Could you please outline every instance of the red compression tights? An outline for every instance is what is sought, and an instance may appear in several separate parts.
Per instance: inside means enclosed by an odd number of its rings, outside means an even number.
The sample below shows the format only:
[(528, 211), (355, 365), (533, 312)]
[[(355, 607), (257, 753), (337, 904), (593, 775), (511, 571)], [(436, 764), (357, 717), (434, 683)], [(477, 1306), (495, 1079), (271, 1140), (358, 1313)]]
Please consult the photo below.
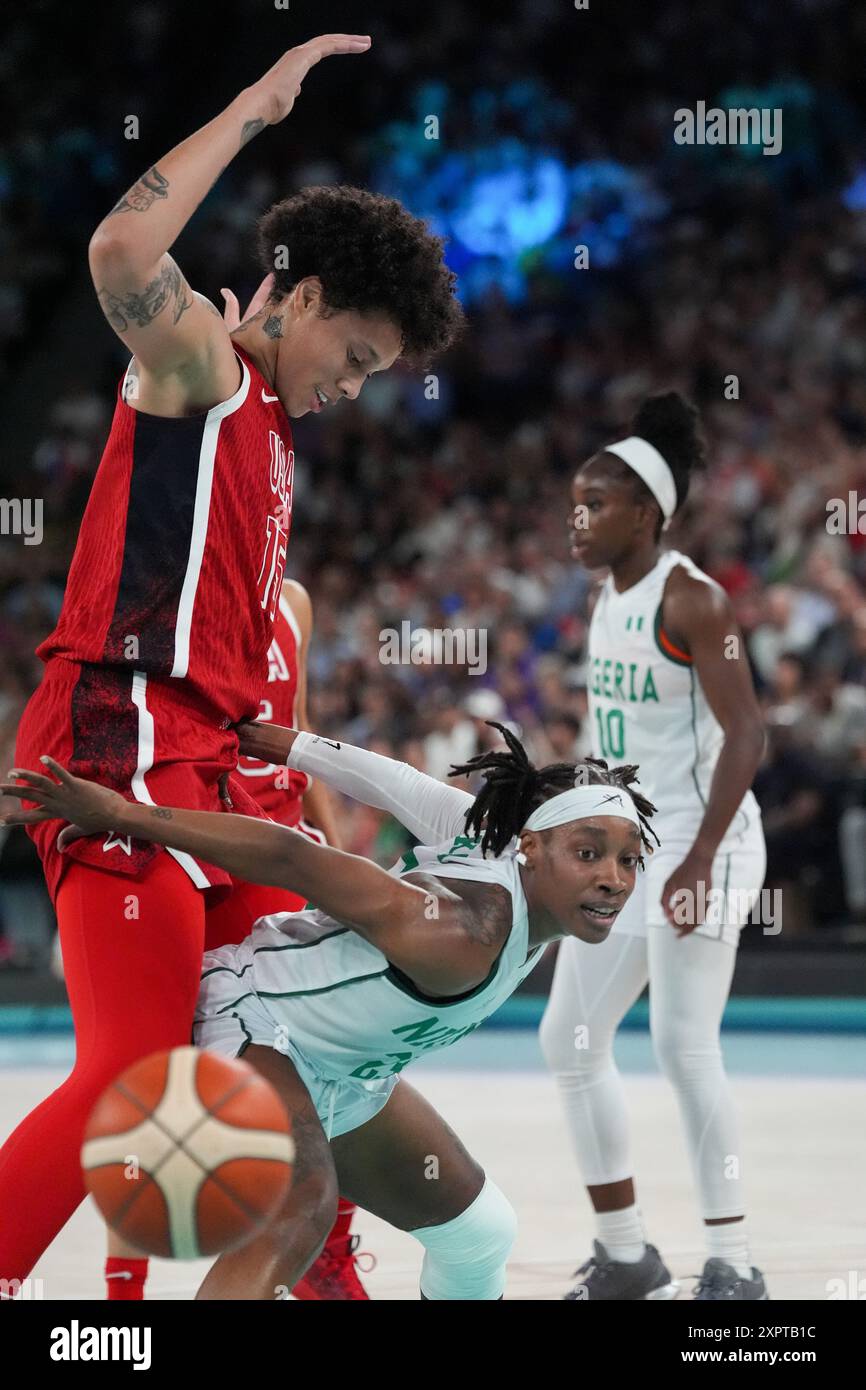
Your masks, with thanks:
[(72, 861), (58, 891), (56, 906), (67, 988), (75, 1025), (77, 1058), (69, 1078), (22, 1121), (0, 1150), (0, 1280), (23, 1280), (86, 1195), (79, 1164), (82, 1136), (90, 1110), (105, 1087), (132, 1062), (152, 1052), (188, 1044), (200, 979), (205, 913), (204, 897), (169, 853), (161, 853), (140, 882)]

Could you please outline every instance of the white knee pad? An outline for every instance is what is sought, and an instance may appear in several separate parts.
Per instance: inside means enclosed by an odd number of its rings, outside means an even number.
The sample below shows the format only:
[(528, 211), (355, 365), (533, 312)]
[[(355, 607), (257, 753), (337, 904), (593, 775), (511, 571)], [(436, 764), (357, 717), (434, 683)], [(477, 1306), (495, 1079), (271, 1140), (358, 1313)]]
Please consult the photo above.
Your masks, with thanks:
[(421, 1292), (427, 1300), (497, 1300), (502, 1296), (505, 1284), (506, 1262), (517, 1233), (516, 1215), (508, 1200), (488, 1177), (476, 1199), (457, 1217), (443, 1224), (413, 1230), (410, 1234), (424, 1246), (426, 1251), (421, 1274)]

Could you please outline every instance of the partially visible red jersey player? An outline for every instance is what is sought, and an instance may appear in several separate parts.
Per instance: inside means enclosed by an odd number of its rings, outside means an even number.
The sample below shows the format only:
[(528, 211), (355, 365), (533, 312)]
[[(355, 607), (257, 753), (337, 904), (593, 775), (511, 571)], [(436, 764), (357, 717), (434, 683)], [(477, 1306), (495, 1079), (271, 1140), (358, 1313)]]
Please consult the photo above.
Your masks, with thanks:
[[(236, 775), (237, 738), (232, 725), (259, 712), (282, 580), (292, 505), (293, 452), (290, 419), (358, 395), (367, 377), (402, 358), (423, 365), (454, 340), (463, 319), (441, 241), (396, 201), (352, 187), (307, 188), (271, 208), (256, 229), (263, 270), (272, 272), (263, 307), (231, 333), (216, 307), (191, 289), (168, 251), (220, 174), (250, 138), (289, 115), (309, 69), (330, 54), (362, 55), (371, 45), (366, 36), (326, 35), (291, 50), (211, 121), (151, 167), (99, 225), (90, 243), (90, 266), (100, 305), (133, 358), (119, 387), (114, 419), (81, 526), (58, 626), (37, 650), (46, 670), (21, 719), (15, 764), (30, 767), (44, 753), (136, 802), (263, 813)], [(187, 854), (112, 835), (86, 836), (57, 852), (58, 821), (29, 825), (56, 909), (67, 985), (76, 1031), (76, 1061), (68, 1079), (20, 1123), (0, 1150), (0, 1281), (23, 1280), (85, 1196), (79, 1157), (84, 1125), (95, 1100), (120, 1070), (153, 1051), (188, 1044), (199, 983), (206, 910), (233, 891), (230, 875)]]
[[(309, 729), (307, 706), (307, 661), (313, 628), (312, 606), (308, 592), (297, 580), (283, 580), (268, 658), (267, 688), (256, 717), (266, 723), (278, 723), (300, 729)], [(321, 781), (314, 782), (305, 773), (240, 755), (234, 776), (273, 821), (298, 829), (315, 842), (341, 848), (331, 794)], [(229, 898), (206, 912), (205, 951), (227, 944), (238, 944), (246, 937), (257, 919), (270, 913), (299, 911), (306, 906), (306, 898), (288, 890), (233, 880), (234, 890)]]

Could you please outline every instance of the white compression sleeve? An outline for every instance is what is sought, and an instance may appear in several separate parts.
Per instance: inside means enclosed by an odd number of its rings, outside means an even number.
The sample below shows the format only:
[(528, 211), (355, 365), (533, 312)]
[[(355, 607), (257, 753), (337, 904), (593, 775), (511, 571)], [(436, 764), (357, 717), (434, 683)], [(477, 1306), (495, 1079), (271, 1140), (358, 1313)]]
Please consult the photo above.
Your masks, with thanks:
[(294, 741), (287, 760), (287, 766), (311, 776), (365, 804), (392, 814), (423, 844), (436, 845), (465, 831), (465, 815), (474, 798), (463, 790), (441, 783), (407, 764), (342, 742), (330, 741), (307, 732), (300, 732)]

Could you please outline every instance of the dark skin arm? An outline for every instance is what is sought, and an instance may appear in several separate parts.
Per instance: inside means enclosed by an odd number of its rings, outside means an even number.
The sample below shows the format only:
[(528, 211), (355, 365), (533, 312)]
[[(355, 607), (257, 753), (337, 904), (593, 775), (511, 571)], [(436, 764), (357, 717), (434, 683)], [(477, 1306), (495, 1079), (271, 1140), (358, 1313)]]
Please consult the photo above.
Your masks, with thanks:
[(239, 742), (238, 751), (240, 755), (254, 758), (280, 765), (286, 764), (289, 753), (297, 735), (301, 731), (274, 724), (243, 720), (234, 726)]
[(30, 824), (51, 819), (70, 821), (87, 834), (109, 831), (185, 851), (214, 864), (247, 881), (286, 888), (301, 894), (372, 943), (426, 994), (448, 996), (468, 991), (486, 978), (505, 937), (490, 932), (488, 903), (479, 907), (430, 876), (412, 875), (420, 883), (394, 878), (369, 860), (312, 842), (302, 834), (268, 821), (233, 814), (147, 806), (130, 802), (115, 791), (73, 775), (48, 756), (40, 760), (54, 777), (21, 769), (9, 772), (20, 781), (0, 783), (0, 793), (36, 803), (38, 810), (18, 810), (2, 817), (4, 824)]
[(754, 777), (763, 754), (765, 734), (746, 653), (746, 645), (727, 596), (715, 586), (691, 576), (678, 566), (668, 579), (663, 600), (663, 628), (672, 643), (690, 655), (709, 706), (724, 731), (724, 741), (715, 770), (703, 819), (690, 852), (666, 882), (661, 898), (667, 918), (681, 936), (690, 933), (701, 921), (675, 922), (669, 898), (684, 889), (693, 895), (691, 902), (698, 903), (698, 884), (703, 881), (707, 893), (711, 887), (712, 863), (720, 843)]

